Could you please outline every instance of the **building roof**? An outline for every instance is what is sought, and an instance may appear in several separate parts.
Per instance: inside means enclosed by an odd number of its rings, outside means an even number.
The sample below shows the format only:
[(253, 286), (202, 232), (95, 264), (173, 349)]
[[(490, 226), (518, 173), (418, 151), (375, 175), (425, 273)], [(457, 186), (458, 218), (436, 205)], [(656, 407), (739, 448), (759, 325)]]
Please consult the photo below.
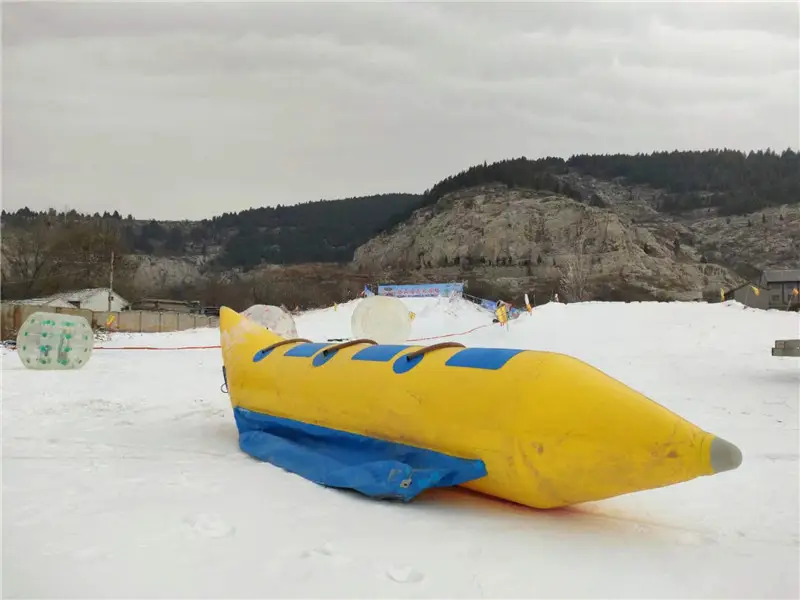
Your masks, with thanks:
[(762, 275), (764, 281), (768, 283), (800, 282), (800, 268), (796, 269), (770, 270), (765, 270)]
[(36, 306), (45, 306), (67, 308), (74, 308), (74, 306), (67, 301), (60, 298), (45, 297), (43, 298), (37, 298), (18, 300), (14, 300), (12, 303)]
[[(71, 303), (82, 303), (90, 299), (100, 293), (108, 294), (110, 288), (87, 288), (84, 289), (62, 292), (47, 297), (34, 299), (23, 301), (27, 304), (38, 304), (56, 306), (53, 302), (60, 302), (64, 304), (57, 304), (57, 306), (69, 307), (73, 307)], [(126, 304), (130, 303), (112, 290), (112, 294), (121, 300)]]

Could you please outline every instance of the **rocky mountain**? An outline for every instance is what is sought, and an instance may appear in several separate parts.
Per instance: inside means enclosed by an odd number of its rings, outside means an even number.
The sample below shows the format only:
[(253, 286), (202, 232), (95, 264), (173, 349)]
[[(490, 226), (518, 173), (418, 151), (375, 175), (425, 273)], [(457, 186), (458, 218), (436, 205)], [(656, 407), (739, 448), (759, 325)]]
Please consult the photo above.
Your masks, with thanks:
[(657, 209), (666, 192), (642, 186), (633, 186), (572, 173), (557, 176), (576, 198), (592, 198), (585, 203), (562, 194), (494, 184), (481, 185), (445, 194), (434, 204), (415, 211), (409, 220), (378, 236), (356, 249), (353, 263), (357, 269), (378, 271), (390, 278), (398, 271), (416, 271), (419, 277), (429, 277), (437, 270), (460, 271), (463, 277), (479, 281), (499, 283), (513, 295), (530, 290), (557, 292), (572, 299), (613, 295), (613, 290), (638, 290), (643, 297), (690, 299), (719, 293), (719, 289), (740, 283), (753, 271), (767, 267), (790, 266), (800, 263), (800, 212), (797, 205), (767, 208), (756, 214), (721, 217), (714, 208), (706, 208), (679, 215), (665, 214)]

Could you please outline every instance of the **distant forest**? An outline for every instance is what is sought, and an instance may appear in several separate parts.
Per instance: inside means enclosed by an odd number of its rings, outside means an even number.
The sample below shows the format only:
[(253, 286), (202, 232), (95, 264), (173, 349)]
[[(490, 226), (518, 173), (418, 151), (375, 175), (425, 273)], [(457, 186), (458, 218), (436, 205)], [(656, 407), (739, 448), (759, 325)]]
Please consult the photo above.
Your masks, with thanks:
[[(800, 202), (800, 154), (788, 148), (780, 154), (770, 150), (746, 153), (730, 150), (656, 152), (651, 154), (577, 155), (566, 160), (553, 157), (531, 160), (524, 157), (475, 166), (443, 180), (424, 192), (420, 207), (434, 204), (446, 194), (470, 187), (495, 182), (514, 187), (548, 191), (565, 195), (582, 202), (603, 204), (595, 194), (588, 198), (559, 177), (572, 172), (605, 180), (615, 180), (632, 185), (645, 185), (666, 192), (657, 208), (666, 213), (676, 214), (702, 208), (715, 208), (720, 215), (748, 214), (775, 205)], [(395, 216), (395, 223), (403, 222), (408, 215)]]
[(552, 191), (592, 205), (604, 206), (599, 196), (572, 187), (564, 176), (573, 173), (634, 185), (646, 185), (663, 191), (657, 209), (673, 215), (700, 208), (713, 209), (720, 215), (747, 214), (771, 206), (800, 202), (800, 154), (788, 149), (779, 154), (770, 150), (745, 153), (733, 150), (679, 151), (631, 155), (575, 155), (566, 160), (552, 157), (534, 160), (523, 157), (474, 166), (439, 182), (422, 194), (384, 194), (338, 200), (324, 200), (296, 205), (256, 208), (194, 222), (137, 221), (132, 216), (122, 217), (118, 212), (86, 215), (71, 211), (62, 214), (53, 210), (38, 213), (25, 208), (12, 213), (2, 212), (3, 227), (25, 229), (33, 222), (47, 221), (51, 226), (78, 221), (113, 223), (119, 234), (120, 248), (132, 253), (179, 256), (206, 255), (219, 266), (249, 269), (261, 263), (294, 264), (313, 262), (349, 262), (355, 249), (376, 235), (405, 221), (419, 208), (433, 205), (448, 193), (483, 184), (498, 183), (513, 187)]

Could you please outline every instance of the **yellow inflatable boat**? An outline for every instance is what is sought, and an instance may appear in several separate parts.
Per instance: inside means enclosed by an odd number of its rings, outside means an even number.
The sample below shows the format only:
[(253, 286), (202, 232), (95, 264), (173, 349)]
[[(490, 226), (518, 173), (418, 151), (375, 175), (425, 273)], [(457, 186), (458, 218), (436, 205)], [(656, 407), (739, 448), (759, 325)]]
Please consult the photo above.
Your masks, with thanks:
[(429, 346), (379, 345), (364, 339), (335, 344), (283, 339), (224, 306), (219, 314), (225, 379), (239, 430), (240, 448), (251, 455), (326, 486), (354, 489), (371, 496), (410, 500), (427, 488), (456, 485), (532, 507), (555, 508), (665, 486), (737, 468), (743, 459), (737, 446), (704, 431), (660, 405), (582, 361), (558, 353), (496, 348), (467, 348), (451, 342)]

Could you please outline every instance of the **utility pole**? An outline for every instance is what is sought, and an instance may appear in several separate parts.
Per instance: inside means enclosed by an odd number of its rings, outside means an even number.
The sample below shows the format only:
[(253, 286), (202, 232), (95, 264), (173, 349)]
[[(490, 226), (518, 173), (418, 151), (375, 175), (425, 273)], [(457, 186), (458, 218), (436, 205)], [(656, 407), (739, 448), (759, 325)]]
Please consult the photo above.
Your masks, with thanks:
[(110, 272), (109, 282), (108, 303), (108, 312), (112, 312), (112, 300), (113, 288), (114, 266), (114, 259), (115, 255), (113, 249), (111, 253)]

